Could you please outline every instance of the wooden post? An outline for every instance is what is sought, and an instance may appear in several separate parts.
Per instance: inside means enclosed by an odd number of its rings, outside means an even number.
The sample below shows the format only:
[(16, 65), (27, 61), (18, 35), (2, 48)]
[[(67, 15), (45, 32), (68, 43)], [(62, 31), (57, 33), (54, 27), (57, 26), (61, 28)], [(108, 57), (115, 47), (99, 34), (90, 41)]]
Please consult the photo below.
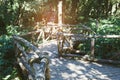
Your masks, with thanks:
[[(50, 53), (46, 52), (43, 52), (45, 53), (40, 52), (40, 50), (35, 46), (28, 41), (18, 36), (13, 36), (14, 42), (17, 48), (21, 53), (19, 54), (22, 54), (16, 57), (18, 57), (17, 60), (18, 61), (20, 66), (23, 71), (24, 73), (25, 71), (27, 72), (22, 74), (24, 74), (28, 76), (29, 80), (48, 80), (50, 79), (49, 70), (49, 63), (48, 54)], [(32, 52), (32, 53), (32, 57), (30, 54), (27, 54), (23, 47), (24, 46), (20, 44), (25, 44), (23, 45), (29, 48), (31, 48), (31, 50), (35, 52)], [(18, 53), (18, 52), (19, 51), (15, 52)], [(39, 52), (39, 56), (38, 54)], [(28, 72), (28, 74), (26, 73)]]
[(62, 0), (60, 0), (58, 3), (58, 26), (61, 27), (62, 27)]
[(94, 51), (95, 39), (93, 38), (91, 38), (91, 59), (94, 59), (94, 53), (95, 49)]
[(35, 63), (31, 64), (33, 65), (33, 67), (35, 74), (35, 80), (46, 80), (46, 70), (48, 66), (48, 59), (46, 58), (42, 58), (40, 62), (41, 63)]

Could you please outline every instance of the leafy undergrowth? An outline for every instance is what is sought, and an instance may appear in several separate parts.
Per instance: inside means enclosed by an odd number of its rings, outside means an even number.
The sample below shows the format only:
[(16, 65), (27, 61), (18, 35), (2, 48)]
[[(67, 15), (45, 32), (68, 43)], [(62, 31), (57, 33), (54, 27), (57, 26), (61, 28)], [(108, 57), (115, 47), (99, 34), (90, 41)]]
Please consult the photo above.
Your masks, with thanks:
[(7, 29), (7, 35), (1, 35), (0, 38), (0, 80), (22, 80), (21, 78), (21, 74), (19, 69), (21, 68), (17, 66), (16, 65), (16, 60), (14, 48), (14, 44), (12, 36), (13, 35), (15, 34), (16, 35), (22, 34), (28, 32), (28, 29), (27, 28), (23, 30), (20, 30), (22, 29), (18, 26), (8, 25), (6, 29)]
[(18, 72), (16, 68), (15, 67), (15, 57), (13, 45), (13, 41), (11, 37), (6, 35), (2, 35), (1, 37), (0, 35), (0, 80), (13, 80), (11, 79), (15, 80), (19, 80), (19, 77), (16, 77)]
[[(120, 45), (119, 47), (120, 43), (120, 39), (118, 38), (114, 39), (116, 38), (110, 38), (112, 39), (108, 38), (96, 38), (95, 43), (95, 55), (97, 58), (108, 59), (116, 60), (120, 60)], [(111, 17), (107, 19), (99, 19), (98, 21), (96, 20), (89, 19), (91, 20), (85, 24), (88, 25), (96, 34), (97, 35), (120, 35), (120, 18)], [(89, 46), (90, 48), (90, 41), (89, 41), (85, 44), (83, 45), (85, 46), (82, 46), (84, 50), (88, 51), (90, 50)]]

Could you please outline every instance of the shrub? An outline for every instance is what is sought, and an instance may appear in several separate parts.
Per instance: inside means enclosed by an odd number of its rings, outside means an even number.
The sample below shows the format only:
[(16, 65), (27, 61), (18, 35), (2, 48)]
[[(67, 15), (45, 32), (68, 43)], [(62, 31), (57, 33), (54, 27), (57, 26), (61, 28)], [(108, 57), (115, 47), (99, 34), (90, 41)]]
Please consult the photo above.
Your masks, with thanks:
[(15, 57), (13, 45), (13, 41), (11, 37), (6, 35), (2, 35), (1, 37), (0, 35), (0, 76), (1, 74), (0, 79), (1, 79), (7, 75), (10, 75), (14, 70), (13, 65), (14, 67)]
[[(85, 24), (88, 25), (90, 27), (91, 27), (92, 30), (96, 32), (97, 35), (120, 35), (120, 18), (110, 17), (112, 18), (104, 19), (100, 19), (98, 22), (96, 20), (92, 20), (92, 19), (88, 22)], [(112, 59), (113, 56), (114, 56), (120, 53), (120, 45), (119, 47), (120, 43), (120, 39), (112, 39), (100, 38), (96, 38), (95, 49), (95, 54), (97, 58)], [(91, 47), (88, 45), (84, 45), (86, 46), (86, 50), (87, 52), (89, 48), (88, 47), (88, 46)], [(118, 60), (120, 60), (120, 57), (116, 58), (118, 57), (114, 58), (113, 59)], [(97, 23), (97, 26), (96, 24)]]

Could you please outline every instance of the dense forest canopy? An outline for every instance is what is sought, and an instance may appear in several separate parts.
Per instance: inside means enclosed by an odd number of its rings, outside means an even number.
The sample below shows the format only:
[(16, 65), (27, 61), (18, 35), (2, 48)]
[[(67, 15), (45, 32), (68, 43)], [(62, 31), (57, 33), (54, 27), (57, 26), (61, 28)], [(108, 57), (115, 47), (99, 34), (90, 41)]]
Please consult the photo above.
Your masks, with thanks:
[[(58, 1), (60, 0), (1, 0), (0, 3), (0, 20), (3, 27), (4, 28), (8, 25), (13, 24), (11, 25), (27, 26), (31, 26), (35, 25), (36, 22), (40, 22), (42, 19), (43, 14), (47, 16), (48, 16), (47, 13), (53, 10), (57, 13), (57, 9)], [(63, 0), (63, 15), (64, 23), (74, 24), (83, 22), (89, 19), (90, 18), (96, 18), (94, 19), (102, 18), (106, 18), (111, 15), (118, 16), (120, 15), (119, 13), (120, 5), (120, 1), (118, 0)], [(4, 33), (7, 31), (3, 32)]]
[[(47, 20), (45, 21), (49, 21), (50, 17), (53, 16), (55, 17), (55, 23), (57, 23), (58, 15), (58, 2), (61, 1), (63, 2), (63, 6), (62, 8), (63, 12), (62, 14), (63, 20), (63, 24), (80, 24), (78, 23), (86, 24), (98, 34), (102, 35), (109, 34), (115, 34), (120, 35), (120, 0), (0, 0), (0, 79), (9, 80), (13, 78), (17, 73), (16, 69), (14, 67), (15, 56), (12, 55), (14, 55), (13, 40), (11, 37), (12, 35), (16, 34), (16, 35), (24, 33), (31, 31), (33, 31), (35, 26), (37, 23), (41, 23), (44, 17)], [(117, 44), (120, 44), (120, 40), (118, 39), (96, 39), (96, 51), (94, 52), (98, 53), (97, 56), (99, 58), (109, 58), (110, 56), (117, 55), (120, 53), (120, 46)], [(119, 56), (118, 58), (113, 58), (116, 60), (120, 60)], [(86, 46), (90, 46), (89, 45), (85, 45), (83, 48)], [(11, 74), (9, 77), (6, 75)], [(89, 47), (85, 48), (87, 50), (88, 48)]]

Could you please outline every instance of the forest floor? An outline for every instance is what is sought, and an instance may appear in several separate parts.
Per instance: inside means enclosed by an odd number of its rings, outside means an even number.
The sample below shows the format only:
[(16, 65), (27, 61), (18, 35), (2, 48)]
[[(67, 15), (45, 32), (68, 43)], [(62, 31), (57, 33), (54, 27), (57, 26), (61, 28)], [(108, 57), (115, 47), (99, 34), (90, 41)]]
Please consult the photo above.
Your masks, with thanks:
[(49, 80), (120, 80), (120, 67), (112, 66), (114, 65), (100, 64), (92, 62), (90, 62), (79, 60), (68, 59), (62, 58), (58, 58), (57, 43), (55, 40), (51, 40), (53, 41), (46, 42), (42, 44), (39, 45), (39, 49), (42, 51), (47, 51), (51, 52), (49, 54), (50, 62), (49, 67), (50, 65), (50, 77), (51, 79)]

